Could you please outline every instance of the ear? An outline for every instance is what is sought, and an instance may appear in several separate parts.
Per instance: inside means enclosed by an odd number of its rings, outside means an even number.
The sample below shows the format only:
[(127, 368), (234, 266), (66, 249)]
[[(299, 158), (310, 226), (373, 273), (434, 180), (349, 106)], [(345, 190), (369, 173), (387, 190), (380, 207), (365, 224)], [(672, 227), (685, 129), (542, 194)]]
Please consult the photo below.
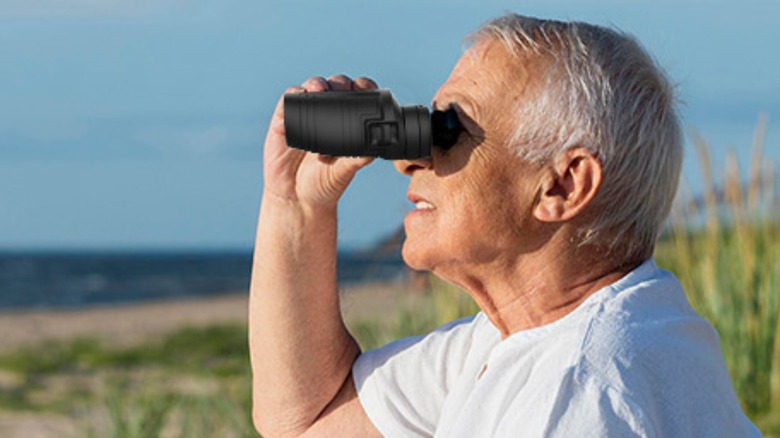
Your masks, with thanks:
[(578, 147), (566, 151), (553, 162), (545, 172), (542, 178), (536, 205), (533, 212), (536, 219), (543, 222), (562, 222), (570, 220), (583, 211), (596, 195), (602, 181), (602, 166), (600, 161), (586, 149)]

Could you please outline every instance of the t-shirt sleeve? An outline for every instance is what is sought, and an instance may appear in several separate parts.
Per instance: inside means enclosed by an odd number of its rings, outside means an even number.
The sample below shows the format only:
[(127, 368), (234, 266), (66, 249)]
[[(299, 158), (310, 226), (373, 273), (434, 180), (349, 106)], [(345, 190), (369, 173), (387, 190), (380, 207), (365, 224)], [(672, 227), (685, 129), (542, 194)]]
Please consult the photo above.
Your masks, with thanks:
[(577, 378), (568, 373), (557, 390), (556, 397), (543, 428), (538, 436), (553, 438), (562, 438), (576, 436), (611, 437), (634, 437), (651, 438), (657, 436), (642, 408), (632, 399), (624, 393), (593, 377)]
[(424, 336), (401, 339), (380, 348), (361, 354), (353, 366), (353, 376), (360, 401), (370, 420), (385, 437), (429, 437), (434, 434), (445, 399), (454, 381), (460, 373), (471, 346), (476, 317), (469, 317), (449, 323)]

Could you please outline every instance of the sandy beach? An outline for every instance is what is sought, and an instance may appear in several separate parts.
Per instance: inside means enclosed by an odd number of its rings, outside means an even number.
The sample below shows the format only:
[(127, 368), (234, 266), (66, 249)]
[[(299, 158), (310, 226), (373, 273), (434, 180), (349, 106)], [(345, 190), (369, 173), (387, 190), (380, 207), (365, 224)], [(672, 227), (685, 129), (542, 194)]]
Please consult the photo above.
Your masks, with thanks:
[[(245, 324), (247, 319), (248, 294), (244, 292), (204, 298), (193, 298), (147, 302), (135, 304), (78, 309), (34, 310), (0, 313), (0, 353), (53, 340), (71, 340), (81, 338), (94, 338), (115, 345), (124, 346), (146, 341), (185, 327), (201, 327), (218, 324), (232, 323)], [(386, 309), (394, 304), (405, 288), (400, 284), (366, 284), (342, 288), (342, 306), (345, 318), (356, 317), (372, 318), (387, 314)]]
[(111, 307), (97, 307), (82, 309), (50, 310), (34, 310), (0, 314), (0, 352), (11, 350), (24, 346), (29, 346), (52, 340), (69, 340), (79, 338), (95, 338), (115, 345), (127, 345), (143, 341), (175, 330), (187, 326), (202, 326), (221, 323), (245, 322), (247, 314), (247, 294), (231, 294), (215, 297), (160, 301)]

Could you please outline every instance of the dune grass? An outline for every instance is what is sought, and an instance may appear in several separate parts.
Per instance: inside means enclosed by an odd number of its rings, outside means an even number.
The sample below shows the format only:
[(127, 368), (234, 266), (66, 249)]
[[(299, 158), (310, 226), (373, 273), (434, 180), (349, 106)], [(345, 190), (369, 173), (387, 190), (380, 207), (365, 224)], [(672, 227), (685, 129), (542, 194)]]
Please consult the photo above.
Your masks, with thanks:
[(0, 409), (10, 411), (28, 411), (63, 415), (78, 420), (83, 426), (83, 436), (123, 438), (188, 437), (256, 437), (250, 418), (251, 396), (246, 327), (242, 325), (221, 325), (204, 328), (186, 328), (163, 338), (132, 347), (113, 347), (92, 339), (80, 339), (69, 342), (52, 342), (32, 348), (25, 348), (0, 356), (0, 372), (16, 377), (0, 390)]
[(766, 119), (762, 118), (756, 131), (749, 174), (743, 179), (734, 152), (727, 154), (725, 169), (721, 177), (717, 176), (705, 141), (697, 135), (693, 135), (704, 180), (704, 195), (699, 201), (678, 202), (667, 237), (660, 242), (656, 254), (659, 264), (675, 273), (685, 288), (691, 302), (698, 312), (712, 323), (720, 334), (723, 352), (736, 390), (747, 413), (756, 419), (780, 407), (780, 342), (778, 318), (780, 314), (780, 224), (773, 163), (764, 161), (763, 151)]
[(347, 322), (351, 332), (364, 351), (379, 347), (400, 338), (427, 333), (448, 322), (477, 313), (479, 309), (474, 301), (458, 288), (439, 279), (431, 276), (429, 289), (419, 293), (401, 296), (394, 310), (394, 318), (380, 320), (357, 317), (353, 320)]

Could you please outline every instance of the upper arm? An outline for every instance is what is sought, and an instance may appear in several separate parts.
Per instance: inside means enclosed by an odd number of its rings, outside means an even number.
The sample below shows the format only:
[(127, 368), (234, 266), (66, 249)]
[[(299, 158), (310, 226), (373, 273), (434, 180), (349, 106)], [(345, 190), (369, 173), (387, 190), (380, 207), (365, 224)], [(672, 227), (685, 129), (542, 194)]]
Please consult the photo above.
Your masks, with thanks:
[(367, 415), (359, 399), (352, 374), (350, 373), (334, 399), (323, 411), (303, 436), (308, 438), (321, 437), (341, 437), (348, 438), (352, 437), (361, 438), (382, 437)]
[(436, 428), (441, 408), (448, 391), (450, 382), (460, 371), (471, 342), (472, 317), (447, 324), (425, 336), (401, 339), (378, 349), (361, 354), (356, 361), (337, 394), (303, 435), (307, 437), (381, 437), (383, 433), (389, 436), (431, 436)]
[(652, 437), (656, 436), (651, 422), (641, 406), (625, 392), (593, 376), (578, 376), (576, 379), (571, 371), (564, 378), (546, 422), (546, 427), (543, 434), (550, 437), (565, 437), (582, 435), (584, 433), (589, 436)]

